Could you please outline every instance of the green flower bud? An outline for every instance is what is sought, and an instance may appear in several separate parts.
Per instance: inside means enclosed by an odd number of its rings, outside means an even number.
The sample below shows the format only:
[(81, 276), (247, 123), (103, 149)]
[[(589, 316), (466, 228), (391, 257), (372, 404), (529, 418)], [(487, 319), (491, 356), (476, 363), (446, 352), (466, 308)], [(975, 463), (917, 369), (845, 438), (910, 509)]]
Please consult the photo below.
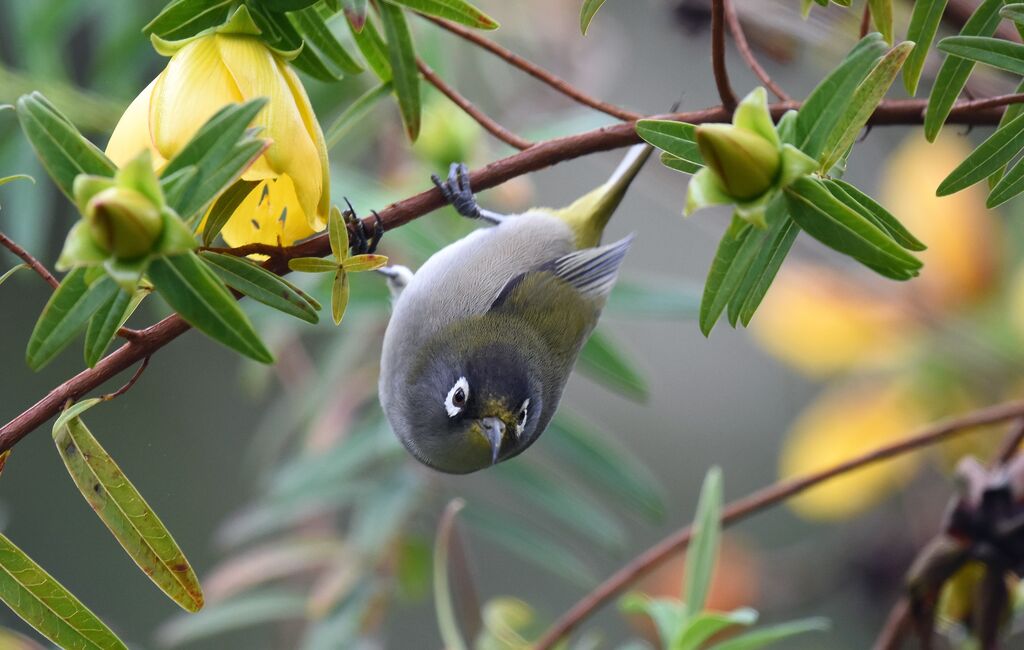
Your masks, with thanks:
[(115, 186), (98, 192), (88, 200), (83, 215), (89, 227), (90, 233), (97, 244), (117, 258), (128, 259), (142, 256), (151, 250), (163, 230), (163, 220), (158, 207), (144, 195), (134, 190)]
[(729, 124), (703, 124), (695, 129), (695, 139), (705, 163), (717, 176), (723, 189), (733, 198), (742, 201), (748, 201), (756, 198), (772, 187), (779, 173), (781, 157), (779, 145), (752, 131)]

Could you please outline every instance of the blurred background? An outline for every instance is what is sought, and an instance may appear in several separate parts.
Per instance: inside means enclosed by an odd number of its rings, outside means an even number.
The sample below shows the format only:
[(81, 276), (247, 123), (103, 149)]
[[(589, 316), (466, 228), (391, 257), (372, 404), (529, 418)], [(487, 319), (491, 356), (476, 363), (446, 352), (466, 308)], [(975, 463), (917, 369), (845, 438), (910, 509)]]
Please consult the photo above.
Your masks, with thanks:
[[(44, 426), (17, 447), (0, 482), (0, 528), (103, 618), (132, 647), (238, 648), (439, 647), (431, 595), (430, 552), (439, 513), (452, 496), (467, 498), (463, 537), (480, 601), (512, 596), (529, 604), (535, 629), (543, 629), (605, 575), (692, 517), (700, 482), (711, 464), (723, 467), (727, 499), (885, 443), (943, 415), (1020, 395), (1024, 310), (1017, 203), (987, 212), (982, 192), (935, 200), (934, 188), (984, 134), (952, 127), (931, 147), (914, 127), (873, 129), (851, 157), (847, 178), (879, 199), (930, 247), (923, 276), (903, 287), (883, 280), (802, 237), (748, 331), (720, 326), (705, 340), (695, 322), (700, 289), (729, 214), (713, 209), (682, 219), (686, 178), (654, 163), (641, 175), (610, 227), (609, 238), (637, 232), (621, 288), (603, 320), (598, 343), (570, 383), (560, 424), (519, 460), (471, 477), (443, 477), (415, 465), (394, 442), (375, 405), (376, 365), (388, 307), (382, 278), (361, 274), (353, 283), (353, 303), (342, 327), (305, 325), (246, 303), (280, 363), (259, 368), (192, 332), (158, 354), (131, 393), (90, 412), (89, 425), (171, 529), (204, 582), (209, 609), (185, 620), (118, 548), (72, 487)], [(883, 621), (917, 548), (936, 531), (952, 487), (950, 468), (963, 453), (991, 456), (1000, 434), (986, 433), (846, 478), (728, 531), (710, 606), (754, 606), (767, 622), (820, 614), (833, 620), (830, 636), (793, 639), (786, 648), (866, 648)], [(478, 1), (502, 26), (493, 38), (600, 98), (644, 114), (718, 104), (709, 68), (708, 4), (695, 0), (609, 1), (583, 39), (575, 0)], [(0, 104), (39, 88), (101, 147), (126, 105), (165, 65), (139, 30), (163, 7), (161, 1), (0, 0)], [(332, 196), (349, 198), (360, 215), (427, 188), (429, 175), (460, 159), (475, 167), (510, 153), (426, 84), (421, 141), (409, 146), (392, 103), (381, 103), (330, 150)], [(442, 77), (501, 122), (530, 140), (569, 134), (611, 123), (425, 21), (412, 19), (419, 52)], [(803, 21), (796, 2), (736, 2), (750, 37), (772, 75), (793, 97), (803, 97), (856, 41), (859, 12), (817, 8)], [(0, 112), (0, 174), (29, 173), (38, 180), (0, 189), (0, 228), (50, 266), (76, 214), (39, 167), (11, 112)], [(39, 374), (28, 371), (22, 351), (49, 291), (37, 277), (21, 272), (0, 288), (0, 420), (9, 420), (83, 365), (70, 350)], [(483, 205), (501, 211), (565, 204), (604, 180), (622, 153), (613, 152), (564, 163), (481, 194)], [(385, 236), (382, 252), (410, 267), (474, 226), (443, 209)], [(325, 127), (373, 83), (365, 75), (329, 85), (307, 79), (307, 88)], [(651, 630), (609, 606), (586, 625), (611, 647)], [(678, 594), (682, 561), (672, 561), (637, 587), (652, 594)], [(757, 81), (730, 47), (732, 82), (741, 96)], [(975, 74), (978, 95), (1013, 90), (1001, 77)], [(158, 299), (149, 299), (132, 322), (146, 324), (166, 314)], [(4, 608), (0, 625), (23, 632), (28, 629)], [(898, 3), (897, 34), (905, 28), (909, 3)], [(301, 279), (323, 301), (328, 287)]]

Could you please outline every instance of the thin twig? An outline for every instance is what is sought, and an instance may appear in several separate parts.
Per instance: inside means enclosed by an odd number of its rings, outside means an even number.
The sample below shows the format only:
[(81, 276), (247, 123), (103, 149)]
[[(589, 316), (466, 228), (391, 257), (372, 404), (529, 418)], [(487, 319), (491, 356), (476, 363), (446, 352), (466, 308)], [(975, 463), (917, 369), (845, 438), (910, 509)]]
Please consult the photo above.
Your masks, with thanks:
[(103, 395), (100, 399), (103, 401), (110, 401), (126, 393), (134, 386), (148, 366), (151, 358), (151, 356), (146, 356), (135, 372), (125, 385), (112, 393)]
[(730, 84), (725, 57), (725, 40), (724, 33), (725, 27), (724, 10), (725, 0), (711, 0), (712, 66), (713, 74), (720, 101), (730, 114), (737, 104), (736, 96)]
[(508, 130), (480, 110), (466, 98), (460, 94), (437, 75), (423, 60), (418, 58), (417, 64), (423, 76), (434, 86), (486, 130), (500, 140), (519, 150), (525, 150), (534, 144)]
[(640, 114), (628, 111), (606, 102), (593, 98), (569, 83), (535, 64), (503, 47), (495, 42), (471, 30), (445, 20), (421, 14), (426, 19), (497, 56), (513, 66), (532, 76), (579, 103), (625, 121), (634, 121), (641, 118)]
[[(92, 368), (83, 371), (56, 387), (40, 400), (0, 428), (0, 453), (8, 449), (59, 412), (65, 400), (80, 397), (169, 343), (190, 328), (183, 320), (175, 314), (139, 332), (139, 336), (106, 356)], [(537, 143), (528, 149), (498, 160), (470, 174), (471, 184), (478, 190), (488, 189), (525, 174), (589, 154), (622, 148), (639, 142), (634, 123), (622, 123), (603, 127), (582, 133)], [(289, 273), (288, 260), (297, 257), (330, 255), (330, 248), (327, 235), (321, 234), (290, 247), (251, 245), (225, 250), (240, 255), (262, 253), (271, 256), (263, 265), (276, 274)], [(384, 230), (394, 229), (443, 206), (444, 200), (439, 190), (432, 188), (380, 210)], [(870, 122), (874, 124), (921, 124), (926, 100), (884, 101), (875, 111)], [(988, 108), (968, 111), (959, 110), (975, 102), (962, 102), (952, 111), (948, 123), (996, 124), (1003, 113), (998, 107), (1024, 100), (1020, 95), (1007, 95), (978, 101), (995, 104)], [(692, 123), (721, 122), (728, 119), (728, 114), (721, 106), (691, 112), (649, 116), (653, 119), (668, 119)], [(769, 107), (776, 120), (787, 110), (800, 108), (800, 102), (780, 102)], [(373, 218), (369, 217), (363, 221), (368, 230), (374, 227)]]
[[(777, 504), (812, 487), (857, 469), (937, 443), (977, 427), (1017, 418), (1024, 416), (1024, 400), (994, 405), (934, 424), (911, 436), (807, 476), (778, 482), (731, 503), (723, 510), (721, 521), (725, 527)], [(688, 525), (665, 538), (631, 561), (585, 596), (555, 623), (536, 646), (534, 650), (548, 650), (622, 590), (687, 546), (693, 534), (692, 525)]]
[(1024, 439), (1024, 418), (1015, 423), (1007, 433), (1001, 445), (994, 464), (997, 466), (1006, 464), (1013, 458)]
[(873, 650), (898, 650), (906, 634), (910, 617), (911, 609), (907, 597), (903, 594), (893, 606), (881, 631), (873, 646)]
[(8, 237), (4, 233), (0, 232), (0, 243), (23, 261), (53, 288), (55, 289), (59, 286), (59, 282), (45, 266), (19, 245)]
[(791, 101), (791, 97), (777, 84), (771, 79), (767, 72), (761, 65), (754, 54), (747, 40), (733, 0), (724, 0), (725, 19), (735, 42), (736, 47), (751, 69), (766, 87), (782, 101)]

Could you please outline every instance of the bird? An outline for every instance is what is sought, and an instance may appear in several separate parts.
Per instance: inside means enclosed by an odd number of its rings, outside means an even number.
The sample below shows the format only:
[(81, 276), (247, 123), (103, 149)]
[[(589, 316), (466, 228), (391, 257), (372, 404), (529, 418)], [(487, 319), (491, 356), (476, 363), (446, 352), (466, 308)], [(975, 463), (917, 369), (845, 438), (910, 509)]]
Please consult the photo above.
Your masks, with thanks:
[(441, 473), (466, 474), (487, 468), (521, 454), (539, 438), (553, 417), (579, 352), (597, 323), (634, 235), (601, 246), (603, 230), (653, 149), (643, 144), (632, 147), (609, 180), (563, 209), (533, 208), (516, 215), (504, 215), (481, 208), (473, 193), (465, 164), (452, 163), (447, 179), (431, 178), (444, 197), (462, 216), (490, 223), (436, 252), (414, 273), (403, 266), (384, 267), (393, 298), (392, 313), (383, 339), (379, 384), (380, 403), (394, 433), (414, 458)]

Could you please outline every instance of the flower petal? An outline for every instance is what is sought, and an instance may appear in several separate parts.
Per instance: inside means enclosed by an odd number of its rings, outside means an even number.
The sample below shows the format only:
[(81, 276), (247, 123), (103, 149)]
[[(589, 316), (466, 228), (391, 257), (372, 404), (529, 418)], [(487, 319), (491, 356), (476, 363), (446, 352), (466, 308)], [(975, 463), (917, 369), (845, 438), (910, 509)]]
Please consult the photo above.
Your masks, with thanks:
[(167, 161), (155, 148), (150, 132), (149, 121), (151, 100), (154, 89), (163, 75), (163, 72), (134, 99), (120, 119), (111, 135), (105, 151), (106, 155), (118, 166), (123, 166), (146, 150), (150, 151), (155, 169), (161, 169)]
[(230, 247), (252, 243), (287, 246), (316, 233), (310, 228), (302, 206), (298, 200), (292, 179), (287, 174), (275, 179), (264, 180), (244, 199), (221, 231), (221, 235)]
[[(310, 225), (315, 231), (323, 230), (326, 226), (326, 220), (330, 205), (329, 163), (326, 142), (320, 125), (314, 113), (309, 99), (298, 77), (286, 62), (278, 60), (278, 65), (282, 74), (288, 84), (307, 130), (311, 137), (318, 155), (321, 173), (320, 182), (320, 195), (315, 211), (306, 208), (307, 217), (311, 220)], [(300, 190), (300, 197), (304, 190)]]
[[(900, 384), (872, 381), (854, 385), (844, 385), (823, 394), (802, 413), (791, 429), (784, 444), (780, 461), (780, 475), (784, 477), (802, 476), (834, 465), (898, 439), (928, 421), (926, 413), (906, 387)], [(904, 455), (833, 479), (802, 494), (789, 502), (791, 507), (804, 517), (823, 520), (835, 520), (853, 516), (870, 508), (892, 491), (904, 485), (913, 475), (922, 458), (918, 455)]]

